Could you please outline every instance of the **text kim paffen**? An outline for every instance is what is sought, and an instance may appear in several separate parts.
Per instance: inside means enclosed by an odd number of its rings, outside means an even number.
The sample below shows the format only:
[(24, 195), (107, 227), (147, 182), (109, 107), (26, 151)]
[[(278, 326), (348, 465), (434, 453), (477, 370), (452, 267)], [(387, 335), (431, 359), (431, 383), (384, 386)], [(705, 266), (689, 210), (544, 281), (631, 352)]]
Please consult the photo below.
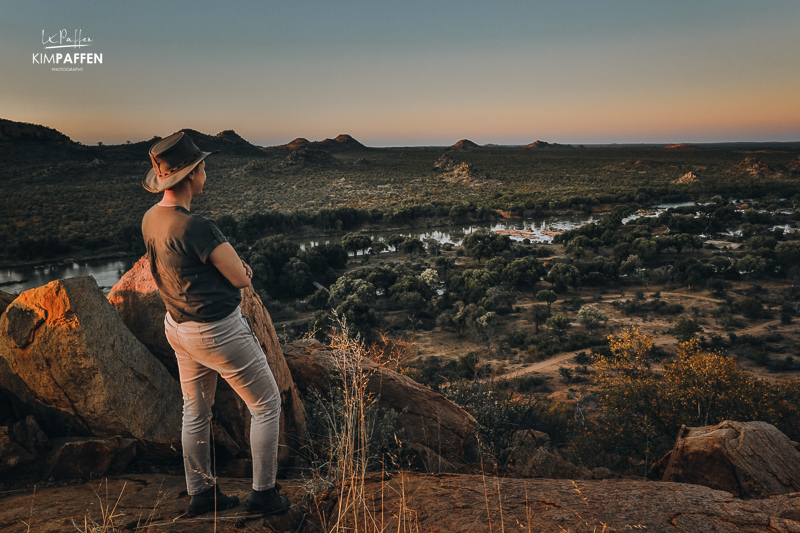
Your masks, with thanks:
[(73, 65), (78, 64), (103, 64), (103, 53), (76, 53), (71, 54), (67, 53), (64, 54), (60, 53), (33, 53), (33, 64), (69, 64)]

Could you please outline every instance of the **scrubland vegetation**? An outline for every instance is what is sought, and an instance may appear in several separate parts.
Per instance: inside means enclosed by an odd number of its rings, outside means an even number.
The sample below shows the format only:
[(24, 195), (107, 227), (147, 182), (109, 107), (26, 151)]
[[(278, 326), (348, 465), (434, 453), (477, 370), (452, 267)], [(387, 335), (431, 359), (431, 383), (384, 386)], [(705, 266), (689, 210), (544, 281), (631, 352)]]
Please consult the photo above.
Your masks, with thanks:
[[(401, 371), (459, 403), (477, 418), (484, 456), (501, 470), (516, 430), (535, 429), (546, 432), (567, 457), (586, 466), (602, 466), (641, 474), (670, 447), (681, 425), (713, 424), (727, 418), (768, 420), (795, 440), (800, 440), (800, 370), (796, 316), (800, 309), (798, 220), (800, 161), (797, 150), (590, 148), (543, 150), (520, 148), (441, 149), (359, 149), (339, 152), (280, 147), (220, 154), (209, 160), (207, 190), (192, 207), (216, 220), (254, 270), (254, 286), (265, 301), (285, 341), (314, 331), (323, 336), (334, 315), (347, 322), (351, 334), (371, 343), (381, 334), (416, 346), (400, 363)], [(7, 263), (113, 252), (142, 253), (139, 220), (156, 198), (140, 188), (140, 176), (147, 170), (146, 143), (116, 147), (83, 147), (67, 159), (18, 162), (4, 171), (1, 256)], [(474, 231), (458, 246), (404, 236), (408, 228), (518, 217), (542, 219), (564, 212), (605, 213), (598, 221), (556, 236), (553, 244), (536, 244), (485, 231)], [(299, 235), (342, 237), (340, 243), (301, 249), (294, 239)], [(651, 216), (632, 216), (649, 205), (669, 201), (698, 202)], [(471, 172), (456, 174), (436, 162), (445, 154)], [(373, 242), (364, 229), (396, 232), (384, 242)]]

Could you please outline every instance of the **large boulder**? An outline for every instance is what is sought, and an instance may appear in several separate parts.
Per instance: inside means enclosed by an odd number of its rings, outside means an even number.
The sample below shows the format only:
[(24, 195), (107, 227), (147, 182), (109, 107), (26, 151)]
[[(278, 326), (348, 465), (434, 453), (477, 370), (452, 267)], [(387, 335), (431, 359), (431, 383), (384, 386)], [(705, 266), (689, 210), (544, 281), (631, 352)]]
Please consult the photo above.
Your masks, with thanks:
[(136, 440), (117, 437), (100, 438), (96, 437), (67, 437), (53, 440), (53, 450), (47, 457), (43, 466), (43, 477), (59, 479), (74, 478), (96, 478), (111, 472), (122, 472), (136, 454)]
[[(399, 437), (408, 443), (421, 444), (450, 461), (463, 461), (471, 445), (476, 425), (475, 419), (460, 407), (432, 390), (395, 371), (366, 359), (361, 362), (368, 377), (366, 393), (378, 399), (378, 409), (390, 409), (398, 414), (397, 427), (403, 430)], [(295, 382), (301, 391), (316, 391), (324, 397), (329, 397), (331, 388), (341, 385), (340, 366), (333, 350), (313, 339), (296, 341), (284, 346), (284, 353)]]
[(146, 346), (151, 353), (159, 359), (174, 377), (178, 379), (177, 365), (174, 353), (166, 338), (164, 328), (164, 321), (166, 309), (157, 287), (150, 272), (149, 263), (143, 256), (112, 288), (108, 295), (109, 302), (114, 306), (123, 322), (139, 341)]
[(553, 447), (547, 434), (534, 430), (521, 430), (514, 433), (511, 446), (503, 452), (504, 463), (508, 466), (509, 471), (520, 477), (542, 477), (552, 479), (577, 479), (588, 478), (592, 475), (588, 470), (583, 470), (563, 459), (557, 450)]
[(179, 441), (181, 417), (181, 395), (179, 387), (166, 370), (130, 332), (106, 299), (92, 277), (79, 277), (55, 281), (20, 294), (0, 318), (0, 389), (6, 389), (29, 409), (49, 436), (81, 435), (134, 437), (146, 444), (169, 446)]
[(9, 428), (0, 425), (0, 473), (13, 469), (14, 467), (35, 461), (36, 456), (23, 448), (21, 445), (11, 439), (9, 435)]
[(0, 314), (5, 311), (6, 308), (12, 303), (16, 296), (5, 292), (0, 290)]
[(761, 498), (800, 491), (800, 453), (789, 439), (775, 427), (765, 422), (746, 422), (724, 421), (718, 425), (693, 428), (683, 427), (673, 449), (661, 462), (666, 464), (663, 480), (703, 485), (712, 488), (727, 491), (741, 498)]
[[(108, 298), (132, 333), (164, 364), (177, 380), (177, 369), (174, 352), (166, 339), (163, 325), (166, 308), (151, 274), (149, 261), (143, 256), (111, 289)], [(249, 318), (266, 357), (281, 394), (282, 408), (280, 423), (279, 465), (285, 468), (294, 464), (305, 433), (305, 412), (297, 390), (283, 356), (273, 323), (259, 296), (250, 288), (242, 290), (241, 311)], [(216, 397), (216, 408), (220, 425), (242, 450), (249, 450), (249, 430), (250, 416), (245, 404), (225, 382), (220, 380)]]

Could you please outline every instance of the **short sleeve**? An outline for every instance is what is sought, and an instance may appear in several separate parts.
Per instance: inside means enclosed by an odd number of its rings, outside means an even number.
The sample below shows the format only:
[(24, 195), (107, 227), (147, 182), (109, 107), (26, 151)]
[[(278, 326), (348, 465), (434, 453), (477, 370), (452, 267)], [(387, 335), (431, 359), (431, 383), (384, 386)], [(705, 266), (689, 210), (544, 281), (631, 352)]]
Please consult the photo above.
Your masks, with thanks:
[(206, 264), (210, 255), (216, 247), (229, 241), (214, 223), (205, 217), (198, 216), (192, 229), (193, 236), (192, 241), (196, 243), (196, 251), (200, 260)]

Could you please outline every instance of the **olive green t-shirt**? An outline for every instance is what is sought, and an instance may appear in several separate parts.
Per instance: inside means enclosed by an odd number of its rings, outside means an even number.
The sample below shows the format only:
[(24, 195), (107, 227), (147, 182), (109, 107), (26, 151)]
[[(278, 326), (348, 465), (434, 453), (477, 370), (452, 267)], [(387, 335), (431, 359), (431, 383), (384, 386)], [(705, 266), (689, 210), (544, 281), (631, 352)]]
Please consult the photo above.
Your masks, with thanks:
[(209, 256), (217, 246), (228, 241), (215, 224), (203, 216), (191, 213), (183, 207), (154, 205), (144, 216), (142, 222), (142, 231), (152, 274), (168, 311), (176, 322), (212, 322), (224, 318), (234, 311), (241, 301), (240, 291), (231, 284), (209, 260)]

